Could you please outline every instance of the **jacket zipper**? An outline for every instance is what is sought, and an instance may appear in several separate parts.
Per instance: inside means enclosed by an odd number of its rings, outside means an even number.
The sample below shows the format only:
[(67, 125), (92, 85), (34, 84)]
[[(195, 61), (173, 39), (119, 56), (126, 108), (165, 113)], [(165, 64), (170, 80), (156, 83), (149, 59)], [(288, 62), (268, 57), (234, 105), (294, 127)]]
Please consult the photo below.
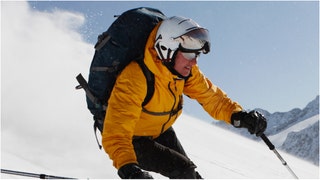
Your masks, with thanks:
[[(163, 133), (165, 125), (169, 122), (173, 114), (175, 105), (176, 103), (176, 97), (174, 93), (170, 87), (171, 82), (169, 82), (168, 87), (169, 90), (172, 95), (173, 95), (174, 101), (173, 105), (170, 112), (168, 120), (162, 125), (161, 132), (159, 133)], [(175, 91), (176, 89), (176, 81), (174, 78), (175, 86)]]

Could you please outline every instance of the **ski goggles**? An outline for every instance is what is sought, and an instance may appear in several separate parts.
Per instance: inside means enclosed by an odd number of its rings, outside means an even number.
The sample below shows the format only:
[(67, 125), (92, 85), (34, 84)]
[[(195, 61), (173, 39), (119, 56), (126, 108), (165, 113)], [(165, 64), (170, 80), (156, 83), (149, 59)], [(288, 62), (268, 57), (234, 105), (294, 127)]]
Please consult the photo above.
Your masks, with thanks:
[(186, 59), (190, 61), (196, 59), (200, 56), (201, 52), (181, 52), (182, 56)]
[(180, 44), (179, 45), (178, 49), (183, 52), (191, 52), (193, 53), (198, 52), (202, 52), (206, 55), (209, 51), (210, 53), (210, 40), (208, 30), (201, 28), (202, 29), (197, 29), (189, 32), (179, 37)]

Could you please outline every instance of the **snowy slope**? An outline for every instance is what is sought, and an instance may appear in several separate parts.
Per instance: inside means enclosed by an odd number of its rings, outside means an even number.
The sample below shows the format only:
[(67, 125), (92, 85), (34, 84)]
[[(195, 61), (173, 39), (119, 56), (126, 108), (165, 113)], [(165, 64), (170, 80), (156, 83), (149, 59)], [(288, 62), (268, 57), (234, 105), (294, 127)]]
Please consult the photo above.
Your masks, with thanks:
[[(223, 129), (209, 124), (200, 120), (183, 115), (174, 127), (186, 151), (190, 157), (198, 167), (198, 171), (206, 178), (226, 178), (230, 179), (237, 178), (278, 178), (291, 178), (290, 174), (273, 153), (265, 144), (256, 142), (232, 133), (232, 132)], [(38, 147), (36, 153), (33, 145), (28, 145), (23, 143), (23, 138), (19, 138), (7, 131), (3, 135), (11, 135), (5, 138), (2, 145), (2, 168), (54, 175), (83, 178), (118, 178), (115, 169), (112, 167), (111, 162), (106, 156), (103, 151), (99, 151), (97, 147), (94, 143), (94, 138), (91, 133), (84, 133), (79, 137), (84, 143), (88, 143), (86, 147), (75, 146), (64, 153), (52, 151), (43, 151), (44, 148)], [(281, 151), (280, 152), (283, 157), (300, 178), (319, 178), (319, 168), (305, 161), (293, 157)], [(73, 143), (61, 140), (60, 146), (69, 146), (63, 143)], [(23, 148), (16, 148), (16, 144), (23, 145)], [(71, 133), (66, 132), (65, 136), (72, 136)], [(6, 175), (2, 174), (2, 178), (11, 177)], [(158, 178), (164, 178), (159, 175), (153, 174)], [(87, 129), (92, 129), (88, 126)]]
[[(23, 2), (18, 5), (7, 2), (2, 2), (2, 12), (1, 91), (1, 168), (60, 176), (84, 178), (118, 178), (110, 160), (104, 152), (99, 150), (93, 134), (92, 123), (92, 118), (86, 108), (84, 91), (75, 91), (76, 82), (75, 77), (80, 71), (86, 77), (89, 65), (94, 52), (93, 45), (85, 43), (76, 29), (83, 23), (84, 19), (81, 15), (63, 11), (43, 12), (34, 12)], [(175, 128), (187, 152), (197, 165), (200, 173), (207, 178), (290, 178), (291, 176), (271, 151), (262, 143), (249, 140), (200, 120), (183, 115), (178, 121)], [(319, 167), (285, 154), (281, 153), (300, 178), (319, 178)], [(1, 174), (1, 178), (18, 177)]]
[[(189, 118), (186, 120), (182, 118), (178, 123), (176, 130), (181, 137), (182, 144), (186, 141), (185, 149), (190, 149), (189, 154), (196, 164), (198, 164), (199, 172), (203, 173), (204, 177), (211, 178), (289, 178), (293, 178), (290, 175), (277, 158), (268, 148), (263, 142), (252, 141), (215, 126), (209, 126), (207, 122), (198, 121), (197, 119)], [(295, 158), (283, 152), (280, 152), (295, 172), (302, 178), (314, 178), (319, 177), (319, 169), (318, 167)], [(311, 165), (312, 170), (308, 172), (304, 172), (309, 165)]]

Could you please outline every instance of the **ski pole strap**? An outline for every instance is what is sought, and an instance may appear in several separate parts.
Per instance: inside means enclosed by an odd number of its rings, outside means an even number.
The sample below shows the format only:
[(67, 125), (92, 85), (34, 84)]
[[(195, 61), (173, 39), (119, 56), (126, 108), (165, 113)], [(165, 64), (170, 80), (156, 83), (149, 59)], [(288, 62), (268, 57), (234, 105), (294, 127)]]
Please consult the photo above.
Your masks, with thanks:
[(260, 136), (267, 145), (268, 146), (270, 150), (274, 150), (275, 148), (275, 147), (266, 136), (267, 135), (263, 134)]
[(5, 169), (1, 169), (1, 173), (14, 175), (21, 176), (37, 178), (42, 179), (75, 179), (77, 178), (73, 178), (65, 177), (55, 176), (43, 174), (38, 174), (26, 172), (18, 171), (9, 170)]

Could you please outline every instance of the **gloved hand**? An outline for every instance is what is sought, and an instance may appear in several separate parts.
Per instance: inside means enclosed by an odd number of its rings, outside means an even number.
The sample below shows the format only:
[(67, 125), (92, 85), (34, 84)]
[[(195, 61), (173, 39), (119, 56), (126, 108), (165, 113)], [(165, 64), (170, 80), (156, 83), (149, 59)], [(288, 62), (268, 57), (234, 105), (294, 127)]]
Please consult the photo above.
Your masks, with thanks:
[(266, 119), (262, 114), (257, 111), (250, 111), (249, 113), (244, 111), (240, 111), (240, 112), (233, 113), (231, 117), (231, 123), (234, 127), (239, 128), (243, 128), (241, 127), (247, 128), (250, 133), (252, 134), (256, 134), (256, 136), (261, 136), (266, 129), (267, 125), (267, 123)]
[(132, 163), (122, 166), (118, 171), (118, 175), (123, 179), (153, 179), (153, 178), (148, 172), (142, 171), (140, 167), (136, 164)]

